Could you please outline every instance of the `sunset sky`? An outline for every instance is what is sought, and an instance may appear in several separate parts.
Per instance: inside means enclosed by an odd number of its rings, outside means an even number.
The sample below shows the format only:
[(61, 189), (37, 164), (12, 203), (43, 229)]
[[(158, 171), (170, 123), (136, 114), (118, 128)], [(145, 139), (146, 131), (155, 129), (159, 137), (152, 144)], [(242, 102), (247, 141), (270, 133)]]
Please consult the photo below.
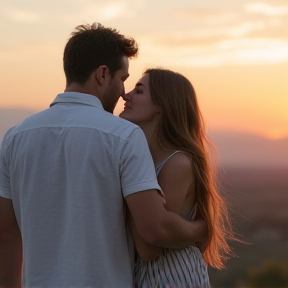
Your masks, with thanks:
[[(64, 46), (75, 26), (86, 23), (99, 22), (105, 26), (116, 28), (125, 35), (134, 37), (139, 44), (139, 57), (130, 62), (130, 76), (126, 83), (126, 91), (131, 90), (145, 68), (159, 66), (177, 71), (185, 75), (194, 85), (208, 129), (243, 131), (274, 138), (288, 137), (288, 0), (259, 1), (255, 0), (193, 0), (125, 0), (121, 1), (95, 0), (0, 0), (0, 108), (20, 108), (38, 111), (47, 108), (57, 94), (65, 90), (65, 81), (62, 65), (62, 57)], [(120, 100), (114, 113), (118, 115), (124, 104)]]

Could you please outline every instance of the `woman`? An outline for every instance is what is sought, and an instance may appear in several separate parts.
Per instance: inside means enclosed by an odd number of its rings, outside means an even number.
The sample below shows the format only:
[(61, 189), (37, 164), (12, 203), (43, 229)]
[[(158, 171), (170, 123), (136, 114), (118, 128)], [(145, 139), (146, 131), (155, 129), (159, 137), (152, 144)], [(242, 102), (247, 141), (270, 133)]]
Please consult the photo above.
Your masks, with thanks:
[(226, 204), (217, 191), (215, 180), (216, 173), (211, 167), (207, 151), (208, 143), (206, 139), (203, 121), (198, 105), (194, 89), (191, 83), (182, 75), (169, 70), (159, 69), (147, 69), (133, 90), (124, 96), (125, 108), (120, 117), (139, 125), (145, 133), (155, 165), (159, 183), (165, 195), (165, 206), (167, 210), (178, 214), (187, 219), (193, 220), (197, 211), (197, 217), (204, 218), (208, 226), (209, 233), (207, 246), (203, 255), (196, 246), (178, 250), (166, 249), (155, 247), (145, 242), (139, 235), (132, 219), (129, 220), (138, 256), (134, 273), (135, 288), (144, 288), (169, 287), (177, 288), (188, 287), (209, 287), (209, 279), (207, 269), (207, 264), (219, 269), (224, 267), (224, 263), (231, 251), (227, 242), (228, 238), (233, 238), (232, 232), (228, 216)]

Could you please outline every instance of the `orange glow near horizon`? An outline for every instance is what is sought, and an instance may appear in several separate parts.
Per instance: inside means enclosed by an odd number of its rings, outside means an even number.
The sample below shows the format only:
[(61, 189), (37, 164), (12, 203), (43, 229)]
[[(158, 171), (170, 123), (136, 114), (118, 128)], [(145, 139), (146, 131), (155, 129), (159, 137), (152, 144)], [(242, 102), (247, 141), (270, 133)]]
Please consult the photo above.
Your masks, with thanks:
[[(288, 84), (284, 85), (286, 64), (281, 65), (270, 65), (267, 69), (263, 69), (263, 66), (239, 67), (226, 67), (193, 69), (175, 67), (170, 69), (180, 72), (190, 80), (194, 86), (205, 121), (209, 129), (222, 130), (230, 130), (243, 131), (275, 139), (287, 137), (288, 133), (288, 118), (287, 114), (288, 104)], [(46, 84), (47, 80), (38, 75), (35, 76), (28, 68), (22, 78), (17, 81), (17, 85), (13, 85), (13, 77), (7, 73), (3, 78), (6, 80), (7, 87), (1, 87), (1, 95), (10, 95), (1, 99), (0, 108), (19, 108), (39, 111), (48, 107), (55, 97), (65, 89), (65, 81), (63, 73), (58, 70), (58, 73), (54, 73), (52, 69), (45, 76), (50, 79), (51, 86)], [(130, 91), (141, 76), (142, 71), (135, 70), (132, 59), (130, 67), (131, 78), (126, 82), (126, 91)], [(114, 115), (119, 115), (123, 107), (123, 100), (120, 99), (115, 109)], [(28, 81), (33, 77), (33, 82)]]

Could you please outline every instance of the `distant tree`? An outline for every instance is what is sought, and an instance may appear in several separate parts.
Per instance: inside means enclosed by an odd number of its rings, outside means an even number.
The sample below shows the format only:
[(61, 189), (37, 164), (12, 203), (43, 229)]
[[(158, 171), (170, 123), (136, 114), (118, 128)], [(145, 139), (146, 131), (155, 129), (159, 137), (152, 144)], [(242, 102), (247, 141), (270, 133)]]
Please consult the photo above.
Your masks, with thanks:
[(247, 278), (246, 287), (251, 288), (288, 288), (288, 262), (282, 262), (274, 260), (269, 260), (259, 267), (255, 269), (250, 270)]

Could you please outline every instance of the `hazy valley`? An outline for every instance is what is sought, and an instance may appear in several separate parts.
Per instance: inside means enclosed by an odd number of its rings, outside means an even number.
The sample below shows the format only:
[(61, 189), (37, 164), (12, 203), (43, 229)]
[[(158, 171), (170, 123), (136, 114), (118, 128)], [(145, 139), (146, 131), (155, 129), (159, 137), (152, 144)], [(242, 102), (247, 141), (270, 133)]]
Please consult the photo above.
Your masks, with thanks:
[[(278, 140), (273, 140), (259, 136), (241, 132), (229, 131), (210, 131), (208, 135), (217, 150), (220, 167), (258, 167), (288, 167), (288, 137)], [(6, 130), (12, 126), (18, 123), (31, 114), (35, 113), (35, 111), (19, 109), (0, 109), (0, 139), (2, 138)]]

